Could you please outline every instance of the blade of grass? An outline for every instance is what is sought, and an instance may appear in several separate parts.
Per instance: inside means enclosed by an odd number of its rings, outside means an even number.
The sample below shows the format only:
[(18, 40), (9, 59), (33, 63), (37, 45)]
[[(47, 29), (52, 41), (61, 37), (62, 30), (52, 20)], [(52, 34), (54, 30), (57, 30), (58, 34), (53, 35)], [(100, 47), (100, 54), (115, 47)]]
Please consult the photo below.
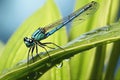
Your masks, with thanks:
[(93, 64), (93, 66), (91, 71), (89, 80), (95, 80), (93, 79), (97, 80), (95, 79), (100, 80), (102, 79), (102, 77), (104, 65), (105, 53), (106, 49), (106, 45), (100, 45), (102, 46), (97, 46), (96, 50), (95, 57)]
[[(60, 49), (57, 49), (49, 52), (50, 55), (51, 53), (51, 58), (52, 64), (50, 61), (48, 56), (47, 55), (41, 59), (40, 59), (34, 63), (33, 63), (28, 66), (27, 66), (24, 64), (20, 67), (13, 68), (12, 70), (5, 74), (1, 75), (0, 80), (16, 80), (23, 79), (21, 80), (25, 79), (32, 80), (34, 79), (35, 80), (39, 78), (41, 76), (52, 67), (56, 64), (61, 62), (63, 60), (71, 57), (74, 56), (74, 55), (79, 53), (79, 52), (87, 50), (97, 46), (103, 45), (114, 41), (120, 40), (120, 22), (116, 23), (112, 25), (109, 25), (112, 27), (106, 26), (99, 29), (97, 29), (82, 35), (76, 39), (72, 41), (65, 46), (64, 47), (65, 51)], [(38, 56), (36, 56), (35, 59), (38, 59)]]
[(117, 64), (118, 60), (119, 60), (120, 52), (119, 48), (120, 46), (120, 41), (116, 41), (113, 46), (113, 49), (110, 56), (109, 62), (107, 66), (107, 71), (106, 71), (104, 80), (114, 80), (114, 76)]

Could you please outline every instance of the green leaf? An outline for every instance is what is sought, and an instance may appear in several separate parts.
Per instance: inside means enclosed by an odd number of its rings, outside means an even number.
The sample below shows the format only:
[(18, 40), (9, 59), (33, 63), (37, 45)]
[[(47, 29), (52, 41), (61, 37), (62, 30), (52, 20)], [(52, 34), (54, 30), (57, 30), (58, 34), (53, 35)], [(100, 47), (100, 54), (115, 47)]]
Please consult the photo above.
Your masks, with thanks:
[(52, 67), (56, 65), (56, 64), (61, 62), (62, 60), (67, 59), (79, 53), (80, 52), (93, 48), (97, 46), (98, 46), (110, 43), (116, 41), (120, 40), (120, 22), (117, 23), (103, 27), (86, 33), (82, 35), (76, 39), (70, 42), (64, 46), (64, 50), (59, 49), (59, 48), (55, 50), (53, 50), (49, 52), (50, 56), (50, 59), (46, 54), (45, 52), (45, 56), (41, 59), (37, 56), (35, 57), (36, 61), (37, 59), (39, 60), (26, 66), (27, 65), (23, 64), (22, 65), (17, 67), (13, 69), (7, 73), (2, 75), (0, 79), (1, 80), (21, 80), (25, 79), (32, 80), (34, 79), (35, 80), (41, 76)]

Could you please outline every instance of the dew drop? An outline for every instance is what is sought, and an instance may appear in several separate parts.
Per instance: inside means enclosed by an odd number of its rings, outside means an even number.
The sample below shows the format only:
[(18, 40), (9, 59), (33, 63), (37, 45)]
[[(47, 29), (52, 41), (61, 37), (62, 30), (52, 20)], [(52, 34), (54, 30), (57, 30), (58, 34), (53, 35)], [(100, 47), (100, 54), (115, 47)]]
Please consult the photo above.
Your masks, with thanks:
[(106, 26), (99, 29), (96, 29), (96, 32), (99, 33), (99, 32), (102, 33), (110, 30), (110, 27)]
[(86, 34), (84, 34), (80, 36), (79, 39), (83, 39), (86, 38)]
[(63, 62), (60, 63), (56, 65), (57, 68), (61, 68), (63, 66)]
[(3, 74), (4, 74), (8, 72), (9, 70), (10, 69), (5, 69), (0, 73)]
[(28, 79), (31, 77), (27, 76), (27, 80)]
[(70, 58), (66, 59), (64, 60), (66, 61), (70, 61)]
[(96, 33), (96, 31), (95, 30), (85, 33), (86, 36), (91, 35)]
[(41, 72), (39, 72), (39, 74), (44, 74)]
[(36, 79), (36, 76), (33, 78)]
[(36, 72), (35, 71), (34, 80), (36, 80), (39, 74), (40, 73)]
[(28, 61), (25, 60), (23, 60), (19, 62), (14, 66), (19, 66), (26, 63)]
[(46, 64), (49, 68), (51, 65), (51, 63), (46, 63)]
[(34, 79), (38, 78), (36, 77), (38, 76), (34, 76)]
[(106, 26), (100, 29), (102, 31), (109, 31), (110, 29), (110, 27)]

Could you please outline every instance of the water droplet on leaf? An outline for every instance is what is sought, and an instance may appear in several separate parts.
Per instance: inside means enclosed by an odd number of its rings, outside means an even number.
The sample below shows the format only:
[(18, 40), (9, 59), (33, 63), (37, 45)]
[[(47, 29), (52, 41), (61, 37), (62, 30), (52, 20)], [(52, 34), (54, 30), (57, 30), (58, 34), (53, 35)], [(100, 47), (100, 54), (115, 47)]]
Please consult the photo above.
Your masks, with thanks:
[(57, 68), (61, 68), (63, 66), (63, 62), (60, 63), (56, 65)]
[(39, 72), (39, 74), (44, 74), (41, 72)]
[(51, 63), (46, 63), (46, 64), (49, 68), (51, 65)]

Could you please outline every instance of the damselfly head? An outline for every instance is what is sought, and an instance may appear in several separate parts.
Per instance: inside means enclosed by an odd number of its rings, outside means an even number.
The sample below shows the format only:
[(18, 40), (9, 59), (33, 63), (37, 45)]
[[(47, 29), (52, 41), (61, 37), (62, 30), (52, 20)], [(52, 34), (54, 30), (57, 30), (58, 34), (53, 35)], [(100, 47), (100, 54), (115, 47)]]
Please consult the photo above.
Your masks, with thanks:
[(24, 42), (27, 47), (31, 47), (35, 45), (34, 40), (31, 38), (25, 37), (24, 40)]

